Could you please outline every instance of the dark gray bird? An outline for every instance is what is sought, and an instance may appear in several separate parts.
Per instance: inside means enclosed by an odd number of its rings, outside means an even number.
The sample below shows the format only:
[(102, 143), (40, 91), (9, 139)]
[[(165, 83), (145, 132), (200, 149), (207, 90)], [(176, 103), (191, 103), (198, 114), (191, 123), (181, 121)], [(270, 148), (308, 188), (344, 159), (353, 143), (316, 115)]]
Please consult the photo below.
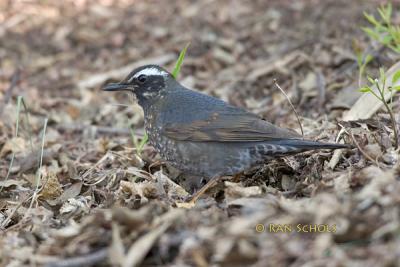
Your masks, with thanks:
[(227, 175), (233, 175), (260, 164), (273, 157), (297, 153), (309, 150), (346, 148), (346, 145), (303, 140), (301, 136), (293, 131), (278, 127), (243, 109), (231, 105), (221, 100), (186, 88), (176, 81), (169, 72), (156, 65), (145, 65), (134, 70), (120, 83), (109, 84), (104, 87), (104, 91), (128, 91), (133, 93), (144, 111), (145, 127), (151, 144), (160, 153), (161, 157), (178, 169), (189, 174), (210, 178)]

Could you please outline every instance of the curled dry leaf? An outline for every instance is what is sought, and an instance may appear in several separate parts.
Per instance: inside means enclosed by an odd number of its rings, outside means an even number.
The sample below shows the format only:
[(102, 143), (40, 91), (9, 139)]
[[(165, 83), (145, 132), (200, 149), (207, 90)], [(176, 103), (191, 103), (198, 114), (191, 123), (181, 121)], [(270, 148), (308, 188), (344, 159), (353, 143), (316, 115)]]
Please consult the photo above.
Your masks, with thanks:
[(73, 215), (84, 214), (88, 213), (90, 209), (89, 202), (92, 199), (89, 197), (84, 197), (80, 196), (80, 197), (68, 199), (60, 208), (59, 212), (63, 215)]
[(153, 245), (156, 240), (160, 237), (160, 235), (164, 233), (173, 222), (181, 217), (185, 214), (184, 210), (180, 209), (171, 209), (170, 211), (160, 217), (159, 220), (161, 224), (156, 226), (149, 232), (137, 240), (129, 249), (124, 260), (123, 267), (131, 267), (138, 266), (143, 260), (146, 255)]
[(27, 143), (24, 138), (18, 137), (14, 137), (11, 139), (7, 140), (7, 141), (3, 146), (0, 152), (0, 158), (4, 157), (5, 156), (10, 153), (20, 153), (24, 152), (24, 153), (28, 152), (27, 149), (28, 148)]
[(225, 183), (226, 187), (225, 192), (227, 199), (235, 199), (241, 197), (252, 197), (259, 196), (263, 193), (260, 187), (256, 186), (247, 187), (243, 187), (241, 184), (229, 182), (230, 181), (225, 181)]
[(153, 174), (156, 179), (157, 179), (165, 189), (167, 193), (170, 198), (174, 198), (177, 197), (182, 199), (190, 194), (183, 188), (170, 179), (169, 177), (163, 174), (161, 170), (159, 171), (158, 171)]

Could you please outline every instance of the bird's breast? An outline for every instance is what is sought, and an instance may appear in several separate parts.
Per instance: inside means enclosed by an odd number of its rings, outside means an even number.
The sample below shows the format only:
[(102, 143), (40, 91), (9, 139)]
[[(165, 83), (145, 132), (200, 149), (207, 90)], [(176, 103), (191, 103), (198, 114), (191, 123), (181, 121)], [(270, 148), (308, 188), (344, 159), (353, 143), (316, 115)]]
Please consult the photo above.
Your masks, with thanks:
[(157, 121), (155, 113), (146, 115), (145, 124), (145, 129), (149, 139), (150, 144), (154, 147), (164, 160), (166, 160), (170, 162), (174, 162), (177, 151), (177, 147), (176, 146), (175, 141), (167, 137), (162, 134), (162, 124)]

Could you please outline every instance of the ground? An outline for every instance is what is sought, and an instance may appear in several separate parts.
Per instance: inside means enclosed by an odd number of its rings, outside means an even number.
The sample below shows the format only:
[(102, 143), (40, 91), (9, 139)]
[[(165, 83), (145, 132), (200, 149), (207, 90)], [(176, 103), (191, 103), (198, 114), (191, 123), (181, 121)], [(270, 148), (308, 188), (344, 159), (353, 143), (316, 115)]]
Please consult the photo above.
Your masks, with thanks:
[[(363, 11), (375, 13), (380, 1), (311, 0), (291, 1), (197, 1), (71, 0), (67, 1), (0, 1), (0, 266), (378, 266), (400, 266), (400, 173), (399, 150), (395, 149), (393, 128), (388, 113), (378, 105), (378, 111), (366, 116), (375, 103), (373, 98), (361, 103), (361, 116), (354, 116), (355, 102), (361, 97), (356, 50), (368, 51), (376, 56), (368, 66), (368, 73), (375, 76), (381, 66), (390, 74), (399, 55), (371, 41), (360, 28), (367, 25)], [(274, 79), (285, 90), (299, 114), (307, 139), (353, 144), (353, 149), (310, 152), (266, 162), (263, 166), (219, 183), (191, 208), (180, 208), (188, 194), (184, 177), (164, 164), (150, 145), (140, 146), (139, 141), (144, 136), (142, 110), (126, 93), (114, 94), (102, 92), (100, 88), (108, 82), (121, 80), (133, 67), (154, 62), (172, 71), (180, 50), (191, 42), (178, 79), (183, 84), (247, 109), (278, 125), (300, 131), (296, 117), (285, 97), (274, 84)], [(395, 118), (399, 121), (399, 101), (396, 95), (393, 102)]]

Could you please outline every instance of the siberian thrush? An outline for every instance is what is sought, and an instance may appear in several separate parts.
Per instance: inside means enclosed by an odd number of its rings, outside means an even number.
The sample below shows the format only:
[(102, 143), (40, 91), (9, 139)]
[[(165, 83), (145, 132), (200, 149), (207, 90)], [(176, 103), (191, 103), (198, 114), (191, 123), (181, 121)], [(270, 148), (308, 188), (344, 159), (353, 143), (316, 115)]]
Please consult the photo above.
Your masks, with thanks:
[(186, 173), (207, 178), (207, 179), (236, 174), (258, 165), (274, 157), (297, 153), (309, 150), (346, 148), (346, 145), (305, 140), (298, 134), (293, 131), (278, 127), (243, 109), (231, 105), (221, 100), (186, 88), (176, 81), (168, 71), (156, 65), (147, 65), (135, 69), (121, 82), (106, 85), (102, 90), (109, 91), (128, 91), (133, 93), (144, 111), (145, 127), (150, 142), (160, 154), (162, 158), (178, 169)]

